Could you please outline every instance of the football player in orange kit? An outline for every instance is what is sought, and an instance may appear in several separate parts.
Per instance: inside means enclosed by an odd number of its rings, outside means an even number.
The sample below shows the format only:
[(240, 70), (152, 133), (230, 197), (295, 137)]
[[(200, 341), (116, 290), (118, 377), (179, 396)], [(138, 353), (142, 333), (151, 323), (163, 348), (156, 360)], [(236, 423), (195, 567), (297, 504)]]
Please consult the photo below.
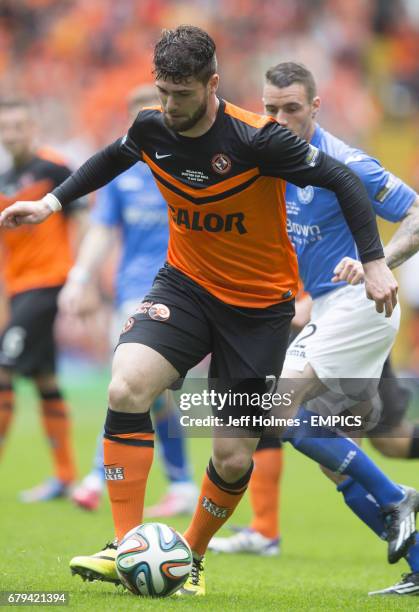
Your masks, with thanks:
[[(360, 180), (342, 164), (297, 137), (270, 118), (245, 111), (217, 97), (218, 77), (214, 42), (206, 32), (194, 26), (180, 26), (174, 30), (164, 30), (154, 52), (155, 76), (162, 107), (143, 109), (126, 135), (92, 157), (73, 175), (40, 202), (18, 202), (2, 213), (0, 223), (11, 228), (24, 223), (40, 223), (75, 198), (97, 189), (140, 160), (148, 164), (168, 204), (170, 233), (167, 264), (162, 268), (144, 302), (127, 321), (115, 353), (104, 439), (106, 477), (111, 501), (117, 540), (141, 521), (146, 483), (153, 456), (153, 431), (149, 411), (152, 400), (211, 352), (210, 374), (218, 393), (242, 391), (264, 394), (267, 379), (281, 375), (298, 283), (296, 257), (286, 231), (285, 180), (301, 185), (318, 185), (334, 191), (358, 248), (365, 273), (365, 289), (380, 313), (390, 318), (397, 303), (397, 284), (386, 266), (372, 208)], [(216, 437), (195, 514), (185, 535), (195, 555), (190, 581), (182, 592), (197, 595), (204, 594), (203, 557), (210, 539), (232, 514), (246, 490), (252, 471), (252, 457), (262, 430), (251, 426), (244, 436)], [(388, 546), (400, 555), (411, 542), (411, 533), (403, 533), (400, 522), (413, 513), (411, 496), (407, 497), (358, 450), (357, 461), (347, 465), (349, 474), (371, 484), (374, 495), (378, 495), (393, 532)], [(115, 567), (116, 543), (93, 556), (78, 556), (69, 563), (72, 570), (85, 578), (120, 582)], [(261, 407), (238, 406), (233, 403), (226, 404), (223, 416), (227, 423), (233, 417), (252, 417)], [(342, 448), (346, 453), (347, 441), (342, 439)]]
[[(12, 420), (14, 405), (13, 379), (17, 374), (29, 377), (33, 380), (40, 398), (42, 421), (51, 450), (54, 466), (54, 477), (31, 490), (22, 492), (21, 499), (26, 502), (42, 501), (65, 495), (75, 478), (75, 468), (71, 438), (69, 409), (62, 395), (56, 373), (56, 348), (53, 333), (53, 325), (57, 312), (57, 295), (65, 281), (73, 260), (69, 231), (69, 220), (77, 217), (81, 223), (85, 205), (80, 199), (71, 202), (65, 215), (52, 217), (44, 224), (31, 227), (22, 227), (13, 232), (0, 231), (0, 239), (4, 257), (2, 268), (5, 291), (10, 303), (10, 317), (0, 337), (0, 450), (3, 445)], [(71, 174), (68, 167), (49, 152), (35, 149), (36, 128), (31, 107), (25, 100), (0, 101), (0, 141), (11, 157), (12, 167), (0, 177), (0, 208), (4, 209), (17, 199), (40, 199)]]

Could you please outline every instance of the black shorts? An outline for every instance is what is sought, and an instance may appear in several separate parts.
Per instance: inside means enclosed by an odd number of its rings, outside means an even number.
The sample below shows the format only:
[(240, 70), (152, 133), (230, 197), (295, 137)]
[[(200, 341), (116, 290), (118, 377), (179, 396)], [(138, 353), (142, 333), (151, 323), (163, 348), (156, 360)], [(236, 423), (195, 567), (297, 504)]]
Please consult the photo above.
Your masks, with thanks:
[(0, 337), (0, 366), (10, 369), (22, 375), (29, 376), (40, 374), (47, 374), (55, 372), (56, 351), (53, 330), (53, 326), (57, 311), (57, 296), (61, 287), (53, 287), (30, 290), (17, 294), (10, 299), (10, 319)]
[(217, 384), (217, 389), (229, 389), (239, 381), (255, 380), (264, 382), (267, 376), (280, 376), (288, 341), (290, 323), (294, 315), (294, 300), (279, 303), (266, 308), (247, 308), (230, 305), (222, 302), (176, 269), (167, 264), (159, 271), (151, 290), (133, 316), (128, 320), (118, 343), (141, 343), (154, 349), (169, 361), (182, 377), (208, 354), (212, 353), (208, 377)]

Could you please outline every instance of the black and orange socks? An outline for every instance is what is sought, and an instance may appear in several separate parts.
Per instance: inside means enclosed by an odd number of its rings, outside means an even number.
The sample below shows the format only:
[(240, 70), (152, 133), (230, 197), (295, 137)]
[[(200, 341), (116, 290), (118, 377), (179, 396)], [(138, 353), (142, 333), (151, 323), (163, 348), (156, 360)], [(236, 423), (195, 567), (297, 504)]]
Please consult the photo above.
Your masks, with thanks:
[(254, 455), (254, 470), (249, 485), (249, 491), (251, 504), (253, 512), (253, 518), (249, 527), (267, 538), (274, 539), (279, 537), (279, 511), (280, 481), (283, 469), (283, 449), (278, 445), (275, 447), (258, 449)]
[(75, 480), (76, 476), (76, 472), (73, 448), (71, 436), (71, 419), (68, 406), (62, 396), (60, 390), (47, 391), (40, 392), (41, 400), (41, 412), (44, 429), (49, 442), (54, 464), (54, 471), (56, 478), (65, 483), (69, 484)]
[(1, 456), (7, 435), (12, 421), (14, 410), (14, 392), (11, 385), (3, 384), (5, 385), (0, 385), (0, 456)]
[(229, 519), (246, 491), (253, 468), (253, 463), (244, 476), (234, 483), (227, 483), (217, 474), (211, 458), (202, 483), (199, 500), (192, 520), (184, 535), (194, 553), (199, 556), (204, 555), (210, 540), (224, 523)]
[(154, 433), (149, 412), (143, 414), (118, 412), (109, 408), (105, 424), (104, 443), (104, 461), (105, 477), (111, 504), (116, 536), (119, 541), (131, 529), (142, 522), (144, 502), (147, 480), (153, 459), (154, 447)]

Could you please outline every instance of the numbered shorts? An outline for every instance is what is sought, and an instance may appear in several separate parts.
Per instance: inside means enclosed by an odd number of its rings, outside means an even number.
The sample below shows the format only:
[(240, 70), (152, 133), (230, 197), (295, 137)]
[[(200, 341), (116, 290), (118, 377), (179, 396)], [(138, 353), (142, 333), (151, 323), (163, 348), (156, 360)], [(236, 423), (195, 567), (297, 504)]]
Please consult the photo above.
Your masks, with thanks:
[(121, 335), (119, 343), (139, 343), (153, 348), (169, 361), (182, 377), (207, 355), (211, 354), (209, 376), (217, 391), (229, 389), (238, 382), (250, 380), (265, 381), (267, 376), (280, 376), (288, 340), (290, 323), (294, 314), (294, 300), (282, 302), (264, 309), (236, 307), (220, 301), (182, 273), (167, 264), (159, 272), (151, 290), (137, 309), (136, 313), (128, 319)]
[(4, 367), (26, 376), (31, 376), (39, 374), (54, 373), (56, 366), (56, 351), (53, 328), (57, 310), (57, 296), (61, 287), (56, 287), (36, 289), (14, 295), (10, 300), (10, 319), (0, 337), (0, 367)]
[(399, 327), (400, 317), (400, 309), (398, 305), (390, 318), (376, 312), (374, 302), (366, 298), (364, 284), (353, 286), (349, 285), (338, 289), (314, 300), (311, 319), (288, 348), (283, 370), (293, 370), (301, 373), (309, 362), (317, 375), (331, 392), (346, 394), (350, 380), (357, 381), (364, 380), (377, 386), (386, 360), (393, 344)]

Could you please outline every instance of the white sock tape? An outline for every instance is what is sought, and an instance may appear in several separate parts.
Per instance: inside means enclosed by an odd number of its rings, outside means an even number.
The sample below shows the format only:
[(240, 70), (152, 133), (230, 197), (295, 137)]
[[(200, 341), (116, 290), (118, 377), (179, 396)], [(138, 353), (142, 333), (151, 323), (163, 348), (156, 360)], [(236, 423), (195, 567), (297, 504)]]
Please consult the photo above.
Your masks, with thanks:
[(58, 199), (51, 193), (47, 193), (42, 199), (42, 201), (46, 203), (51, 210), (53, 212), (57, 212), (61, 210), (62, 210), (62, 206)]

